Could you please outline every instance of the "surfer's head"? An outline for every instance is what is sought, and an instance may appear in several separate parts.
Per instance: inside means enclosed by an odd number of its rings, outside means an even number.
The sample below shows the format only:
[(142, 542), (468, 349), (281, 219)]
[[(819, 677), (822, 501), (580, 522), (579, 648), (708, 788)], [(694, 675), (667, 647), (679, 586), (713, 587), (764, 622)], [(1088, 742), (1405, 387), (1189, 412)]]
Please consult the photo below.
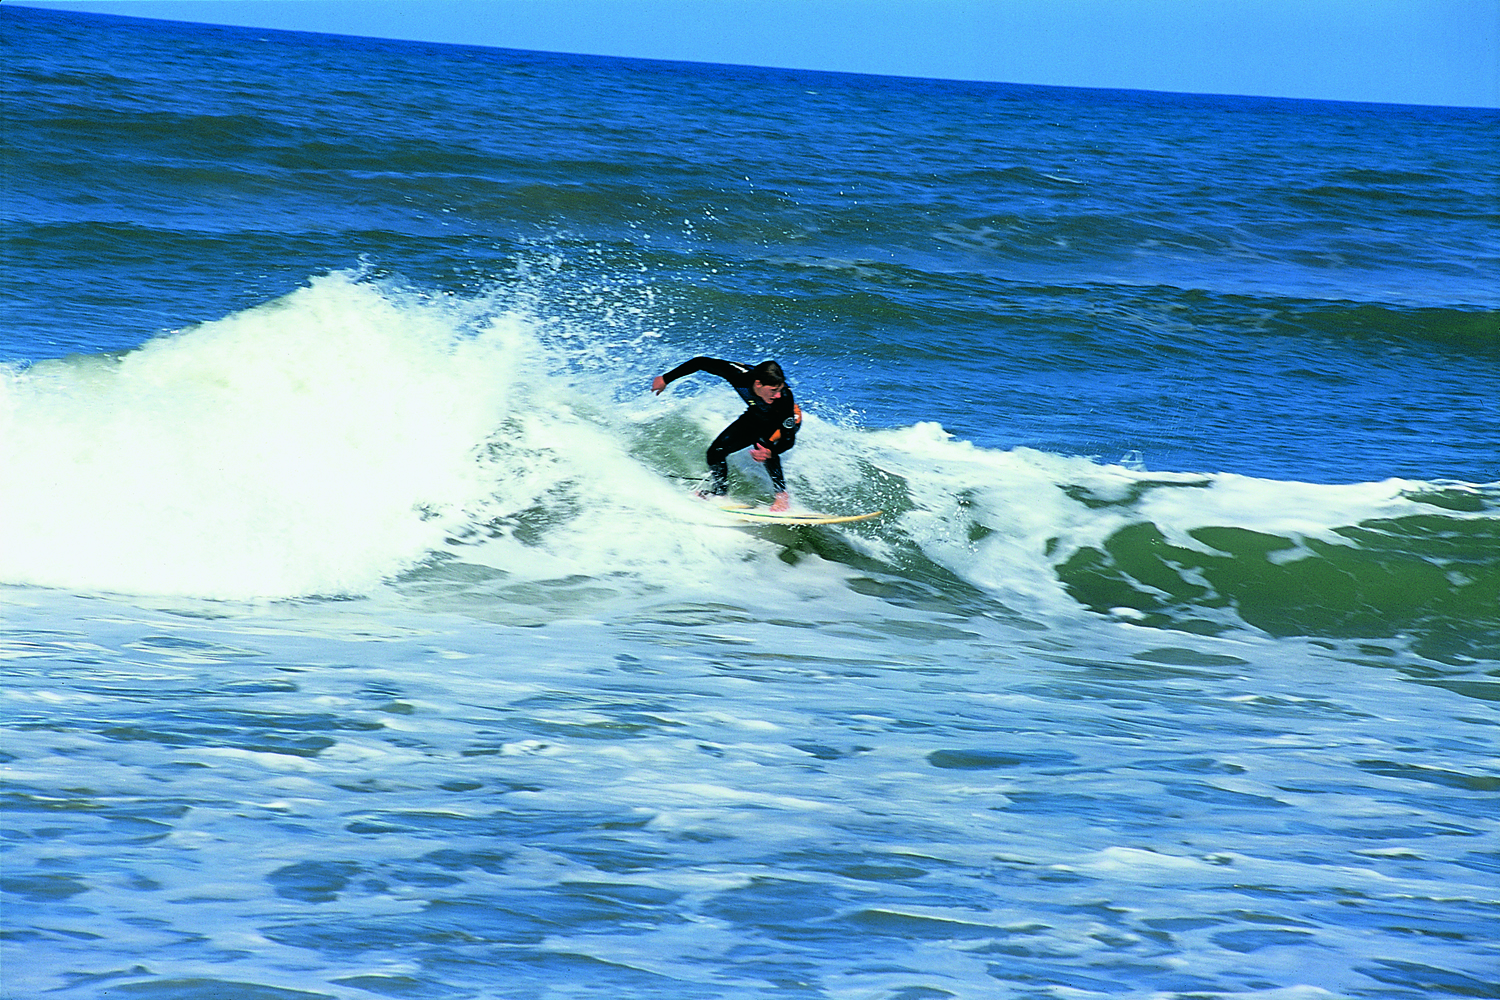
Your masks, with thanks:
[(753, 380), (769, 387), (785, 387), (785, 377), (781, 367), (775, 360), (765, 360), (751, 370), (750, 374)]
[(752, 382), (751, 390), (763, 403), (770, 404), (782, 396), (786, 389), (784, 375), (778, 363), (769, 359), (751, 370)]

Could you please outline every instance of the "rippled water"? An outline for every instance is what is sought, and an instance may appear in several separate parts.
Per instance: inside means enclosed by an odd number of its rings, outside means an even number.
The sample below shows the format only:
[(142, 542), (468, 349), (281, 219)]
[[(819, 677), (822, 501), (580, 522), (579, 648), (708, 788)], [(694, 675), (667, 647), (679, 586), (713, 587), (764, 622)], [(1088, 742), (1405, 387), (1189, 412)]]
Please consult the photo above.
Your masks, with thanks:
[(7, 613), (7, 890), (14, 901), (6, 976), (10, 995), (127, 996), (918, 996), (1171, 994), (1381, 996), (1484, 995), (1493, 987), (1495, 888), (1492, 684), (1411, 675), (1387, 651), (1163, 636), (1136, 629), (1096, 638), (898, 609), (871, 598), (846, 622), (822, 602), (784, 621), (729, 605), (647, 607), (625, 620), (519, 629), (337, 603), (260, 610), (13, 595)]

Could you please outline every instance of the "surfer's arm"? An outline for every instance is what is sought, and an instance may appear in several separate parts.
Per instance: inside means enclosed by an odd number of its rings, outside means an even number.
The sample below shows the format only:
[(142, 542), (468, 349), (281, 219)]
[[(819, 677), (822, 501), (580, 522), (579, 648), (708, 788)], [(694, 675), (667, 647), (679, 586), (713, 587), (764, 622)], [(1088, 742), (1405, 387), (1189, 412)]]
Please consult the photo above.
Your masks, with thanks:
[(787, 511), (790, 507), (790, 496), (785, 487), (784, 477), (781, 471), (778, 456), (780, 452), (758, 442), (749, 449), (753, 459), (763, 463), (776, 459), (775, 463), (767, 469), (776, 490), (773, 503), (768, 509), (773, 512)]
[(744, 380), (745, 366), (721, 359), (704, 356), (697, 356), (687, 361), (668, 372), (655, 378), (652, 387), (653, 391), (659, 394), (671, 383), (681, 378), (701, 371), (719, 376), (737, 387)]

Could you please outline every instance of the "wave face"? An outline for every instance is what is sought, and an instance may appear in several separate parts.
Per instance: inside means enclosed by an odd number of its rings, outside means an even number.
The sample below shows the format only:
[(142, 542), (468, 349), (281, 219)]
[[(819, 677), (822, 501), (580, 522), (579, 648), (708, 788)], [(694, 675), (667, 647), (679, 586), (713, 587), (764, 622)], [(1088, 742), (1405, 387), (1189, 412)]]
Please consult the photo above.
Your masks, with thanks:
[[(732, 590), (744, 560), (766, 564), (808, 549), (853, 575), (870, 573), (899, 587), (931, 586), (934, 600), (986, 602), (1032, 616), (1077, 607), (1143, 624), (1213, 634), (1244, 627), (1273, 635), (1377, 638), (1421, 634), (1428, 655), (1494, 655), (1499, 568), (1495, 487), (1393, 480), (1363, 485), (1319, 485), (1222, 474), (1163, 474), (1027, 449), (991, 450), (954, 437), (934, 422), (874, 430), (814, 406), (790, 468), (799, 501), (815, 509), (883, 509), (886, 517), (832, 546), (798, 537), (747, 538), (686, 499), (686, 482), (701, 474), (701, 450), (738, 404), (727, 391), (612, 400), (622, 345), (531, 313), (512, 295), (438, 299), (358, 275), (333, 274), (269, 304), (160, 338), (126, 354), (48, 360), (12, 374), (5, 384), (5, 478), (0, 511), (13, 533), (0, 565), (5, 582), (53, 587), (239, 599), (368, 594), (387, 580), (451, 605), (481, 600), (562, 610), (604, 594), (637, 601), (654, 590)], [(767, 484), (747, 461), (736, 476), (752, 500)], [(659, 354), (646, 337), (633, 349)]]

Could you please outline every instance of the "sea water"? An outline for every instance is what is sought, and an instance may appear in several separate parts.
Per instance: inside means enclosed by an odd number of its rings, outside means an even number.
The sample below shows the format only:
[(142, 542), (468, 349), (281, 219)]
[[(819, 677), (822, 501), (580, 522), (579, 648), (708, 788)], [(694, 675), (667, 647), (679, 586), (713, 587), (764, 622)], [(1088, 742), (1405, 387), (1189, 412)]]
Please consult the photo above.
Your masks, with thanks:
[[(183, 25), (0, 7), (5, 105), (0, 405), (0, 651), (4, 652), (3, 995), (247, 1000), (419, 998), (1464, 997), (1500, 995), (1500, 716), (1499, 112), (969, 84), (578, 57)], [(742, 527), (690, 498), (707, 443), (743, 404), (705, 375), (651, 395), (650, 378), (697, 354), (784, 364), (807, 419), (785, 467), (799, 507), (882, 517), (837, 528)], [(740, 455), (731, 486), (744, 503), (769, 499), (764, 473)]]

